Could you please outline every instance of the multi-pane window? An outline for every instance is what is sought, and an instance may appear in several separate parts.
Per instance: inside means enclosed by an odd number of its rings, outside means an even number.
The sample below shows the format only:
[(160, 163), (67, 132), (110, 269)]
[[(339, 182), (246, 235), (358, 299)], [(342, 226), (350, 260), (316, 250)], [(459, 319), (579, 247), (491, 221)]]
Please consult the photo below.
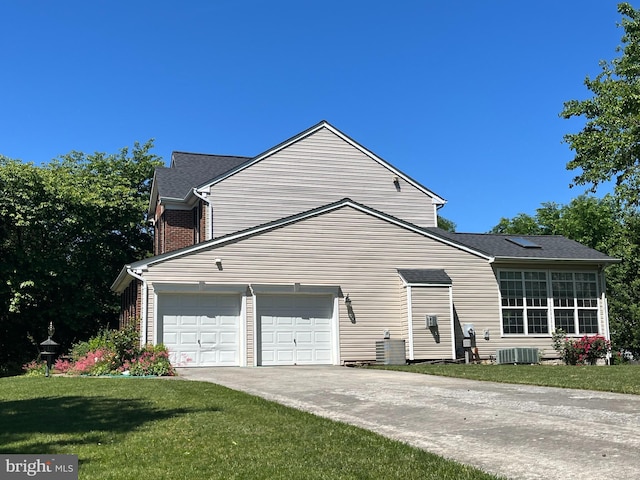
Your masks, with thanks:
[(592, 272), (512, 271), (505, 270), (499, 272), (503, 327), (503, 334), (547, 335), (559, 327), (569, 334), (587, 334), (598, 333), (598, 294), (597, 275)]

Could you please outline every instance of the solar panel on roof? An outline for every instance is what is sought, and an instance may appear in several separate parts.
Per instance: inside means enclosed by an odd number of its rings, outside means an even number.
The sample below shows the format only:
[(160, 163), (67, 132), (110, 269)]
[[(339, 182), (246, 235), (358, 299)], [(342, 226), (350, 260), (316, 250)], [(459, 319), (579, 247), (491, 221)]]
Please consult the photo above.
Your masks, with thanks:
[(508, 237), (505, 239), (521, 247), (526, 248), (541, 248), (541, 246), (531, 240), (527, 238), (519, 237)]

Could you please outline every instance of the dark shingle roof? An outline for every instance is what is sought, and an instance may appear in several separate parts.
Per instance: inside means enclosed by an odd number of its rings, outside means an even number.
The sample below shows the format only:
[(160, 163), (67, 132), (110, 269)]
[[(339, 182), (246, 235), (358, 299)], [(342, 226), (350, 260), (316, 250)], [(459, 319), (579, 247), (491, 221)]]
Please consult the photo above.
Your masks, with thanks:
[[(562, 236), (550, 235), (515, 235), (493, 234), (457, 233), (448, 232), (438, 228), (428, 228), (426, 230), (438, 236), (458, 243), (472, 249), (496, 258), (497, 259), (504, 258), (566, 260), (588, 260), (608, 262), (614, 262), (615, 259), (586, 246)], [(530, 248), (521, 246), (508, 239), (519, 238), (526, 238), (536, 244), (540, 248)]]
[(407, 283), (412, 284), (433, 284), (452, 285), (452, 280), (443, 269), (398, 269), (398, 272)]
[(166, 198), (185, 198), (191, 189), (228, 172), (249, 160), (252, 157), (213, 155), (182, 152), (173, 152), (171, 166), (156, 168), (155, 179), (159, 195)]

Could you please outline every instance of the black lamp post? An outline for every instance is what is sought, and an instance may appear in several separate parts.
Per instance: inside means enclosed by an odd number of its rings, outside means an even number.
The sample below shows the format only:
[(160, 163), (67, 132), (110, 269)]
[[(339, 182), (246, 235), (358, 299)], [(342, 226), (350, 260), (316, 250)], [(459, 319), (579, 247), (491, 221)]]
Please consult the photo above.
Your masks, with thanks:
[(50, 371), (53, 358), (56, 354), (56, 349), (60, 345), (51, 339), (55, 331), (55, 330), (51, 321), (48, 328), (48, 339), (41, 343), (40, 342), (41, 351), (41, 355), (45, 357), (46, 361), (46, 365), (45, 376), (48, 377), (50, 376)]

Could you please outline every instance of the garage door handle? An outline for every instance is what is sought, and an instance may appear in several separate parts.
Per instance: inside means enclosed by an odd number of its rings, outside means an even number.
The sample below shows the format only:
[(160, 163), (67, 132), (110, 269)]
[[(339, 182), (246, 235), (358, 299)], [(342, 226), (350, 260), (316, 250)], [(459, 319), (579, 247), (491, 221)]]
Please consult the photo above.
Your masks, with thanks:
[(198, 344), (201, 348), (201, 342), (199, 338), (198, 340)]
[(295, 338), (292, 340), (294, 341), (294, 345), (298, 346), (297, 345), (297, 342)]

